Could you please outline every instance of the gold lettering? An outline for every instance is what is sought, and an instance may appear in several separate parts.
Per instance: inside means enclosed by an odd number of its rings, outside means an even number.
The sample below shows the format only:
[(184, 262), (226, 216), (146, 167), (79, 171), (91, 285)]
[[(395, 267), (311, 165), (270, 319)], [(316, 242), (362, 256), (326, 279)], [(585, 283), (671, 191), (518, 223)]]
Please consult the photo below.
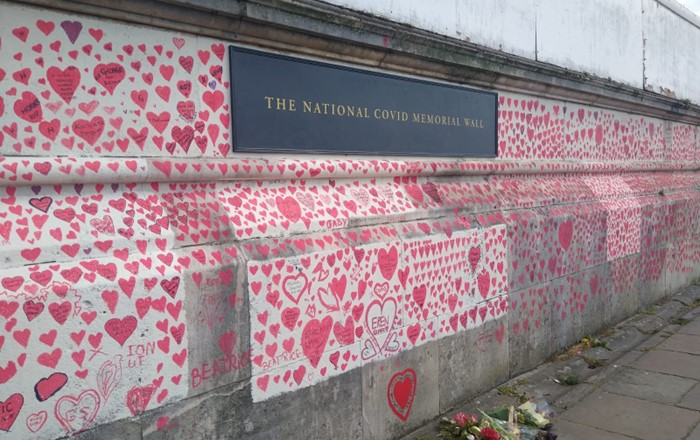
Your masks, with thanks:
[(263, 98), (267, 101), (267, 109), (271, 109), (272, 108), (271, 106), (272, 100), (275, 98), (266, 96), (266, 97)]
[(417, 113), (413, 113), (412, 116), (412, 122), (415, 123), (420, 123), (421, 121), (420, 116), (421, 115)]
[(276, 104), (277, 110), (286, 110), (286, 100), (283, 98), (276, 98)]
[(289, 111), (294, 112), (296, 111), (295, 100), (293, 99), (289, 99)]
[(380, 109), (375, 109), (373, 113), (375, 119), (380, 119), (379, 112), (380, 114)]
[(304, 108), (304, 112), (312, 112), (312, 103), (304, 100), (303, 103)]
[(477, 119), (463, 118), (464, 124), (466, 127), (475, 128), (484, 128), (483, 125), (483, 120), (479, 119)]

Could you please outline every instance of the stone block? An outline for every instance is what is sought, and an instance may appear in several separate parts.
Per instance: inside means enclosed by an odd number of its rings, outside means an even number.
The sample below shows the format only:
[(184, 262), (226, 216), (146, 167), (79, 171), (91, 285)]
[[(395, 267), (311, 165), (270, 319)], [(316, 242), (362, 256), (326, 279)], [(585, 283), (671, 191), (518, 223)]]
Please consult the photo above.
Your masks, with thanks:
[(640, 283), (637, 276), (639, 269), (640, 258), (639, 254), (634, 254), (625, 258), (614, 260), (610, 262), (610, 287), (604, 319), (606, 325), (613, 325), (618, 323), (631, 316), (640, 309), (638, 291)]
[(189, 396), (193, 396), (227, 384), (249, 379), (251, 374), (249, 307), (246, 278), (246, 266), (238, 249), (231, 246), (209, 246), (196, 248), (188, 248), (178, 251), (178, 258), (182, 261), (188, 261), (188, 266), (182, 278), (186, 294), (184, 300), (184, 308), (187, 319), (187, 325), (189, 380)]
[(467, 330), (439, 340), (439, 381), (440, 413), (445, 412), (460, 402), (475, 396), (507, 380), (509, 375), (509, 345), (505, 333), (508, 326), (508, 316), (487, 322), (481, 326)]
[(579, 244), (578, 252), (574, 258), (582, 260), (582, 269), (593, 267), (603, 264), (608, 261), (607, 246), (607, 229), (608, 213), (604, 206), (598, 202), (591, 202), (589, 203), (574, 205), (577, 226), (574, 230), (574, 241)]
[(616, 352), (627, 352), (634, 349), (643, 341), (649, 337), (632, 326), (620, 325), (612, 336), (604, 340), (607, 342), (607, 347)]
[(544, 273), (540, 271), (538, 263), (541, 259), (541, 240), (542, 218), (535, 210), (519, 210), (503, 216), (479, 217), (480, 222), (485, 227), (505, 223), (507, 228), (507, 240), (508, 270), (509, 290), (513, 291), (522, 289), (541, 282), (540, 278), (544, 279)]
[(280, 395), (258, 403), (252, 402), (250, 385), (231, 384), (143, 414), (142, 418), (144, 439), (228, 439), (243, 438), (252, 440), (275, 439), (310, 439), (319, 440), (331, 438), (348, 439), (362, 438), (362, 370), (356, 369), (313, 386)]
[[(632, 254), (639, 253), (641, 248), (641, 225), (642, 209), (636, 198), (630, 197), (621, 197), (625, 194), (629, 195), (629, 187), (617, 178), (610, 176), (599, 176), (605, 184), (605, 189), (610, 192), (618, 192), (618, 198), (612, 198), (602, 202), (608, 212), (607, 223), (607, 248), (608, 260), (623, 258)], [(607, 197), (613, 196), (609, 192)]]
[(694, 266), (690, 260), (690, 247), (687, 237), (679, 237), (667, 246), (667, 257), (665, 261), (665, 271), (664, 276), (665, 280), (664, 289), (664, 296), (670, 296), (689, 284), (693, 277), (694, 270)]
[(550, 284), (541, 284), (515, 292), (509, 293), (508, 332), (509, 357), (510, 365), (510, 375), (513, 376), (536, 367), (545, 359), (552, 355), (554, 351), (552, 326), (551, 325), (552, 314)]
[(639, 291), (638, 289), (639, 306), (643, 308), (655, 303), (665, 296), (665, 271), (668, 249), (667, 245), (662, 247), (645, 250), (641, 251), (638, 269)]
[(550, 283), (552, 306), (551, 331), (553, 336), (553, 349), (555, 352), (566, 348), (579, 341), (582, 335), (583, 329), (583, 322), (585, 318), (583, 311), (585, 307), (582, 284), (582, 274), (578, 273), (565, 276)]
[(362, 367), (362, 385), (363, 439), (386, 439), (399, 437), (412, 431), (439, 415), (439, 396), (438, 377), (440, 361), (439, 357), (439, 347), (437, 342), (431, 342), (403, 353), (393, 358), (367, 364)]
[(104, 424), (98, 426), (93, 429), (75, 434), (69, 438), (80, 440), (101, 440), (109, 438), (118, 438), (121, 440), (142, 440), (142, 429), (140, 420), (137, 416), (136, 418), (131, 418), (119, 420), (112, 423)]
[(542, 208), (539, 212), (542, 217), (541, 241), (540, 258), (537, 269), (545, 275), (545, 279), (538, 282), (546, 281), (579, 271), (583, 269), (583, 261), (580, 257), (584, 244), (583, 223), (578, 215), (577, 209), (570, 205), (562, 205), (546, 208)]
[(664, 216), (664, 212), (666, 205), (664, 197), (658, 195), (637, 198), (642, 208), (641, 227), (641, 249), (642, 251), (660, 247), (661, 246), (667, 244), (668, 237), (664, 234), (661, 226)]
[[(687, 251), (686, 256), (688, 260), (687, 263), (690, 268), (689, 274), (690, 278), (689, 282), (697, 282), (700, 278), (700, 235), (694, 234), (688, 236), (686, 240), (687, 246)], [(699, 221), (694, 223), (700, 223)]]
[[(394, 356), (410, 339), (403, 330), (404, 298), (399, 272), (403, 269), (401, 241), (381, 242), (338, 248), (334, 234), (329, 237), (330, 244), (323, 240), (316, 245), (329, 248), (323, 251), (270, 260), (249, 262), (247, 267), (250, 298), (250, 312), (253, 388), (254, 401), (261, 401), (278, 394), (310, 386), (346, 371), (360, 367), (362, 363)], [(373, 238), (373, 228), (366, 228), (368, 241)]]
[(609, 264), (604, 264), (594, 268), (588, 269), (582, 273), (582, 281), (578, 300), (582, 304), (581, 327), (581, 331), (580, 336), (595, 334), (600, 331), (608, 324), (613, 324), (612, 320), (614, 316), (611, 312), (612, 307), (613, 291), (611, 283), (611, 272)]

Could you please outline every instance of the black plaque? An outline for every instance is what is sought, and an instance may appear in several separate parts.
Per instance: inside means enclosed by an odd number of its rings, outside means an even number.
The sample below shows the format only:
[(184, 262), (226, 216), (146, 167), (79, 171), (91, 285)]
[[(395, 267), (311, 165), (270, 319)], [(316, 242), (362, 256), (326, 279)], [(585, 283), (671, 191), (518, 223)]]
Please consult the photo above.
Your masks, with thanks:
[(497, 94), (478, 90), (374, 72), (246, 49), (232, 46), (230, 50), (233, 136), (234, 152), (310, 152), (475, 157), (495, 157), (497, 153)]

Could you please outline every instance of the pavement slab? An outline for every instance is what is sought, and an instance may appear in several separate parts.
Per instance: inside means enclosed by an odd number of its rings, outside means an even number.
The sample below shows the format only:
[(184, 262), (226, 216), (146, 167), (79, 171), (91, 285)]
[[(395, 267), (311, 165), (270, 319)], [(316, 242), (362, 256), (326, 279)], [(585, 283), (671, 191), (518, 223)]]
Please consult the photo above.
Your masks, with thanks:
[(694, 380), (671, 375), (642, 370), (638, 370), (629, 368), (622, 371), (610, 379), (604, 386), (605, 391), (630, 397), (662, 403), (673, 404), (679, 402), (681, 398), (698, 382)]
[(696, 386), (687, 393), (678, 404), (679, 406), (695, 410), (700, 411), (700, 384), (696, 384)]
[(700, 440), (700, 424), (698, 424), (692, 432), (685, 440)]
[(691, 354), (700, 355), (700, 335), (684, 334), (677, 333), (670, 337), (660, 344), (659, 344), (657, 348), (663, 350), (667, 350), (687, 353)]
[(569, 421), (590, 426), (602, 430), (630, 436), (644, 440), (677, 440), (683, 438), (700, 419), (700, 413), (674, 407), (604, 392), (596, 392), (583, 399), (579, 404), (563, 413), (560, 418)]
[(700, 320), (695, 320), (683, 326), (680, 328), (679, 333), (700, 336)]
[(680, 376), (700, 380), (700, 356), (690, 354), (671, 351), (655, 349), (647, 353), (631, 366), (635, 368)]
[(595, 439), (618, 440), (633, 440), (633, 438), (622, 435), (600, 430), (589, 426), (576, 423), (564, 420), (559, 420), (556, 425), (560, 438), (568, 440), (588, 440)]

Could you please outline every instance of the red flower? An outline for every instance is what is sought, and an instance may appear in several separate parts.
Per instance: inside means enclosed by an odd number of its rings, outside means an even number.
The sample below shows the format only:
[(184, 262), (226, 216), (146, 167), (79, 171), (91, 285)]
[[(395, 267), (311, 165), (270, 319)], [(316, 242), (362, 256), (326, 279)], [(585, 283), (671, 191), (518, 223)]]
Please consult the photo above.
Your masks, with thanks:
[(486, 427), (481, 430), (482, 439), (485, 440), (500, 440), (501, 437), (499, 433), (493, 429), (489, 427)]
[(469, 421), (470, 419), (468, 415), (464, 413), (460, 412), (457, 412), (452, 419), (453, 423), (454, 422), (461, 427), (465, 427)]

